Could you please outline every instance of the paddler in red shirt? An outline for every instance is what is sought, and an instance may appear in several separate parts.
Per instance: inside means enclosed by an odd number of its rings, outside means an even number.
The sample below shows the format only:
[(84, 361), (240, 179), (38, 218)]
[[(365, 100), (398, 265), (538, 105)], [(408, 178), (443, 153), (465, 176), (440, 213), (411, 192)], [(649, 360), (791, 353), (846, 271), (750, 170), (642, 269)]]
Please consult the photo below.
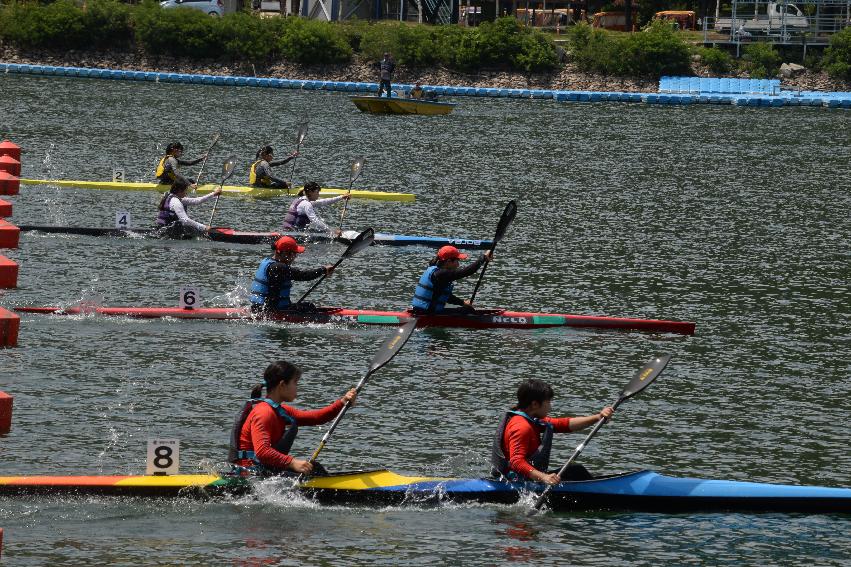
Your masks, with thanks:
[(520, 384), (517, 393), (518, 402), (501, 420), (493, 445), (492, 460), (494, 475), (512, 481), (532, 480), (550, 484), (557, 484), (563, 480), (588, 480), (593, 478), (583, 465), (573, 464), (565, 472), (563, 479), (556, 472), (548, 472), (553, 433), (576, 432), (593, 425), (601, 418), (609, 419), (615, 410), (608, 405), (597, 414), (583, 417), (548, 418), (554, 393), (550, 385), (538, 379), (528, 379)]
[(245, 405), (235, 421), (231, 434), (229, 456), (229, 461), (236, 465), (238, 471), (266, 475), (296, 473), (301, 474), (326, 473), (319, 463), (312, 464), (307, 460), (296, 459), (289, 454), (299, 427), (305, 425), (319, 425), (333, 420), (347, 401), (354, 403), (357, 390), (351, 389), (341, 398), (326, 407), (316, 410), (300, 410), (283, 403), (295, 401), (297, 394), (298, 383), (302, 373), (298, 367), (285, 361), (278, 361), (269, 365), (264, 372), (265, 398), (260, 398), (263, 386), (259, 384), (252, 389), (251, 398)]

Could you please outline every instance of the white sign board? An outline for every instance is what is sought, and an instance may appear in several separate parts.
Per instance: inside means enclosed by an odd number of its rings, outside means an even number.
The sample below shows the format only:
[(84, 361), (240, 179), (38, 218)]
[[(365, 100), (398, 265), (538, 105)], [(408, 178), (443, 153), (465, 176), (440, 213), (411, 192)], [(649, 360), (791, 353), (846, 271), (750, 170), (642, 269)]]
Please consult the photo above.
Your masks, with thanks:
[(155, 474), (164, 475), (170, 475), (179, 474), (179, 440), (175, 439), (149, 439), (147, 447), (147, 463), (146, 474), (151, 475)]
[(117, 211), (115, 218), (115, 228), (121, 230), (130, 230), (131, 222), (131, 216), (129, 212), (125, 211)]
[(180, 293), (179, 307), (183, 309), (193, 309), (201, 306), (201, 299), (199, 287), (192, 285), (185, 285), (180, 288), (179, 295)]
[(125, 173), (123, 168), (113, 167), (112, 172), (112, 182), (125, 182)]

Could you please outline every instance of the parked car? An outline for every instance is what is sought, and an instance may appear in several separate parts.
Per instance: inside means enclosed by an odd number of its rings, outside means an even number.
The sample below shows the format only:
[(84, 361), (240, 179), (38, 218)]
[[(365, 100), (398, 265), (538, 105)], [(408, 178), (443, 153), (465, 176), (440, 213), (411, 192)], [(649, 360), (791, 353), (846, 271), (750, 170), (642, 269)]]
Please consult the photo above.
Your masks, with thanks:
[(212, 16), (222, 16), (224, 12), (224, 5), (222, 0), (165, 0), (159, 3), (162, 8), (173, 8), (184, 7), (196, 9)]

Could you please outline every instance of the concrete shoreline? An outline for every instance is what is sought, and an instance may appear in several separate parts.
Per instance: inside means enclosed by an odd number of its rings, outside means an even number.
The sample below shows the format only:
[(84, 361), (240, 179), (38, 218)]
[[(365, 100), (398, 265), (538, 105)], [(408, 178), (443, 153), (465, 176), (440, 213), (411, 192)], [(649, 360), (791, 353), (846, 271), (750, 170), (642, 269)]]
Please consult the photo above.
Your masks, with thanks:
[[(119, 69), (131, 71), (242, 76), (298, 80), (368, 83), (377, 83), (377, 73), (374, 65), (359, 60), (356, 55), (351, 63), (346, 64), (305, 66), (285, 61), (277, 61), (261, 68), (249, 63), (234, 62), (202, 61), (170, 57), (149, 58), (143, 54), (129, 51), (87, 52), (78, 51), (56, 52), (35, 50), (27, 52), (5, 45), (0, 45), (0, 63)], [(394, 82), (404, 84), (419, 81), (425, 84), (482, 88), (647, 93), (657, 93), (658, 80), (615, 77), (580, 72), (572, 63), (566, 63), (553, 73), (539, 74), (527, 74), (510, 71), (484, 69), (476, 73), (464, 73), (443, 68), (411, 69), (399, 66), (394, 76)], [(835, 81), (823, 73), (806, 71), (795, 77), (782, 79), (783, 89), (794, 90), (834, 92), (851, 92), (851, 82)], [(718, 75), (693, 64), (696, 76), (709, 77)], [(746, 74), (729, 75), (729, 77), (748, 78)]]

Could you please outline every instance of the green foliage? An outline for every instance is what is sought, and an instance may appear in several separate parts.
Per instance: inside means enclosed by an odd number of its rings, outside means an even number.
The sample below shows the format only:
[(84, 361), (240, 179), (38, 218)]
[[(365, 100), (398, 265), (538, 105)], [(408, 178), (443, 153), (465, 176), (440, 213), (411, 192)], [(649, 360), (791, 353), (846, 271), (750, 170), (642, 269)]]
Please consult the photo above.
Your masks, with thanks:
[(211, 17), (198, 10), (187, 8), (180, 8), (163, 10), (157, 3), (151, 0), (146, 0), (135, 12), (134, 24), (136, 41), (148, 53), (155, 55), (187, 56), (194, 58), (210, 58), (218, 56), (221, 51), (218, 30), (220, 26), (219, 19)]
[(721, 74), (728, 73), (731, 69), (733, 65), (733, 59), (729, 53), (716, 47), (710, 48), (701, 48), (697, 51), (701, 55), (701, 60), (709, 69), (715, 73)]
[(781, 62), (781, 57), (773, 45), (759, 42), (761, 43), (751, 43), (745, 47), (743, 59), (744, 66), (752, 77), (762, 79), (776, 76)]
[(851, 80), (851, 26), (831, 36), (830, 45), (825, 51), (822, 63), (822, 68), (827, 71), (832, 78), (837, 79)]
[(4, 7), (0, 16), (0, 37), (6, 41), (24, 48), (43, 48), (54, 47), (60, 49), (77, 49), (86, 45), (88, 36), (82, 11), (72, 0), (61, 0), (48, 5), (12, 3)]
[(641, 32), (625, 34), (615, 34), (592, 28), (586, 24), (580, 24), (569, 29), (568, 37), (572, 59), (582, 70), (622, 76), (655, 77), (665, 75), (687, 74), (690, 70), (689, 49), (668, 23), (661, 21), (654, 21)]
[(338, 63), (348, 62), (351, 58), (352, 50), (344, 34), (336, 24), (297, 17), (291, 17), (286, 19), (283, 32), (278, 42), (279, 50), (284, 57), (290, 60), (305, 64)]
[(276, 50), (276, 29), (272, 19), (262, 19), (252, 14), (245, 12), (233, 13), (222, 18), (218, 27), (219, 42), (223, 47), (224, 53), (234, 60), (245, 60), (257, 62), (267, 61)]

